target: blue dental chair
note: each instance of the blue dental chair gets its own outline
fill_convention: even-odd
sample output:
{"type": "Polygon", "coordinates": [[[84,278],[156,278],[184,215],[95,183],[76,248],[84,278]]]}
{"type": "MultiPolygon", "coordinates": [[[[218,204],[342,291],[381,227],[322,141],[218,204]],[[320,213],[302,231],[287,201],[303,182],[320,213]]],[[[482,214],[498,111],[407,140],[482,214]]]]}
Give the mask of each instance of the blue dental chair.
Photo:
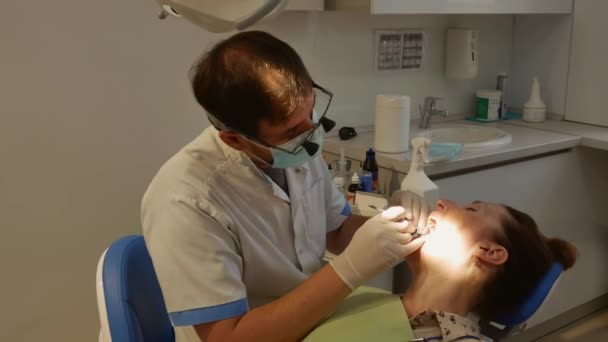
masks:
{"type": "MultiPolygon", "coordinates": [[[[127,236],[115,241],[103,254],[99,261],[97,271],[97,295],[101,326],[99,342],[119,341],[123,342],[174,342],[175,338],[155,272],[142,236],[127,236]]],[[[525,328],[525,323],[541,306],[548,296],[562,272],[563,268],[561,264],[555,262],[528,298],[518,309],[491,322],[487,321],[480,322],[482,333],[494,341],[498,341],[525,328]]]]}
{"type": "Polygon", "coordinates": [[[100,258],[97,269],[97,296],[101,327],[99,338],[99,342],[171,342],[175,341],[174,331],[170,321],[162,294],[152,263],[142,236],[127,236],[113,242],[100,258]]]}
{"type": "Polygon", "coordinates": [[[526,327],[526,323],[539,309],[545,301],[556,284],[559,277],[563,271],[563,267],[559,262],[554,262],[551,266],[549,270],[530,295],[518,309],[508,314],[503,315],[492,321],[480,321],[480,327],[483,334],[495,341],[499,341],[506,337],[522,331],[526,327]]]}

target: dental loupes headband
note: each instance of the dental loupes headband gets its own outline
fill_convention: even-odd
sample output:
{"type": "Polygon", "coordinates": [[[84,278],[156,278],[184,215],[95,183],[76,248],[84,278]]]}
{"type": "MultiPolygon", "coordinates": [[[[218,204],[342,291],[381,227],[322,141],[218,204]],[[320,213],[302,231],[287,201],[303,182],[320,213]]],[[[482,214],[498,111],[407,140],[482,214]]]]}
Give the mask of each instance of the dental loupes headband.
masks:
{"type": "Polygon", "coordinates": [[[313,90],[321,93],[315,93],[315,106],[320,104],[323,108],[317,108],[313,107],[312,115],[314,126],[308,133],[302,143],[297,146],[292,150],[287,150],[279,146],[272,145],[253,137],[243,133],[240,131],[228,126],[212,114],[208,112],[207,113],[209,120],[217,130],[229,130],[240,134],[251,140],[256,142],[268,148],[276,149],[294,155],[300,153],[303,148],[306,151],[308,155],[312,156],[316,154],[320,148],[319,144],[311,141],[314,135],[321,126],[325,132],[329,132],[336,126],[336,122],[330,119],[326,116],[333,97],[333,93],[313,82],[313,90]],[[315,113],[320,116],[315,120],[315,113]],[[321,101],[325,98],[326,102],[321,101]]]}

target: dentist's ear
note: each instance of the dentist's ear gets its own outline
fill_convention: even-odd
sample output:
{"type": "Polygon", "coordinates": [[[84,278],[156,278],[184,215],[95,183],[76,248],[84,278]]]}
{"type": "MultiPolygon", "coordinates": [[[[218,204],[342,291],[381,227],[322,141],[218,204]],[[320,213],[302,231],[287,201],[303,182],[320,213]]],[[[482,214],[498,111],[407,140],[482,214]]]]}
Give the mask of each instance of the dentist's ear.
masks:
{"type": "Polygon", "coordinates": [[[239,151],[243,151],[247,149],[250,143],[239,134],[231,131],[221,130],[219,134],[220,139],[226,144],[232,148],[239,151]]]}
{"type": "Polygon", "coordinates": [[[475,258],[484,263],[495,266],[499,266],[503,264],[507,261],[508,257],[508,251],[501,245],[494,242],[481,242],[476,246],[477,248],[474,254],[475,258]]]}

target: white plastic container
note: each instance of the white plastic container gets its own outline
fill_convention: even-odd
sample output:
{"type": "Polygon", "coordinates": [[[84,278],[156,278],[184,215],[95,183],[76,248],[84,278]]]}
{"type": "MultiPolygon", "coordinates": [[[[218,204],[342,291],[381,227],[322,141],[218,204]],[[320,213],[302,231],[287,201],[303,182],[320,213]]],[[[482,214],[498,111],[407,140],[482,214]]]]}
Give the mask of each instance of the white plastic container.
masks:
{"type": "Polygon", "coordinates": [[[377,151],[388,153],[400,153],[409,151],[409,137],[411,109],[410,107],[411,101],[409,96],[399,95],[386,95],[378,94],[376,98],[375,129],[375,139],[374,146],[377,151]]]}
{"type": "Polygon", "coordinates": [[[499,111],[501,106],[502,92],[497,90],[480,90],[476,92],[476,113],[475,117],[480,120],[489,121],[494,121],[499,119],[499,111]]]}
{"type": "Polygon", "coordinates": [[[540,84],[538,78],[534,77],[531,89],[530,97],[523,107],[523,120],[531,122],[541,122],[545,121],[546,113],[546,106],[540,96],[540,84]]]}
{"type": "Polygon", "coordinates": [[[409,171],[406,176],[401,185],[401,190],[409,190],[424,198],[431,206],[431,209],[435,207],[439,198],[439,187],[431,181],[425,173],[423,168],[425,162],[429,162],[428,150],[431,140],[423,137],[418,137],[413,139],[412,140],[412,161],[409,171]]]}

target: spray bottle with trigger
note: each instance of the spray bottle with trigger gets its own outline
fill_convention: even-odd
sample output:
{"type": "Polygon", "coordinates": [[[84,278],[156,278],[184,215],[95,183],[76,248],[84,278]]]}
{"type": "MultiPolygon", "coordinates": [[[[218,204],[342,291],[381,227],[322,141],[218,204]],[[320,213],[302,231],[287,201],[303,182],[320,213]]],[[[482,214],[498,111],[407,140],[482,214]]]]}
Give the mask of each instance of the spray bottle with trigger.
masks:
{"type": "Polygon", "coordinates": [[[412,162],[408,173],[401,184],[401,190],[408,190],[422,197],[430,204],[431,208],[434,208],[439,198],[439,189],[437,185],[432,182],[424,172],[424,163],[428,163],[430,161],[428,152],[431,141],[429,139],[421,137],[412,139],[412,162]]]}

